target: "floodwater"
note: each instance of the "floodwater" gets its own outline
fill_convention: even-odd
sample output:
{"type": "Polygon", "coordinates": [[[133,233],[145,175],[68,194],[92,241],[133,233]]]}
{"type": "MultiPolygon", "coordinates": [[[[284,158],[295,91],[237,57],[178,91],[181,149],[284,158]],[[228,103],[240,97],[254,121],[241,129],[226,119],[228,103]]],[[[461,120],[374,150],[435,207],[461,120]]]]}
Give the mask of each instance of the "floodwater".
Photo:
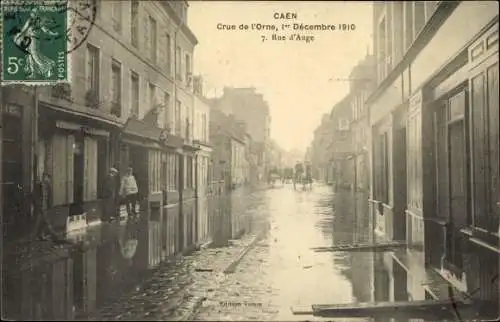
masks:
{"type": "MultiPolygon", "coordinates": [[[[17,319],[36,320],[60,320],[72,317],[83,319],[97,310],[102,320],[170,320],[176,309],[169,304],[179,291],[186,290],[208,295],[194,320],[242,320],[281,321],[302,320],[375,321],[371,318],[352,318],[346,317],[322,318],[309,315],[294,315],[291,309],[316,304],[329,304],[383,301],[396,297],[407,301],[406,279],[388,274],[381,262],[381,253],[367,252],[316,252],[310,248],[371,241],[367,196],[361,193],[355,195],[349,191],[338,191],[334,194],[331,187],[316,184],[311,191],[294,190],[292,184],[252,193],[240,207],[248,218],[248,233],[255,234],[267,226],[268,234],[244,256],[234,273],[225,275],[219,280],[210,273],[193,274],[192,259],[187,258],[174,265],[151,271],[156,257],[152,257],[151,249],[152,226],[144,218],[132,219],[91,229],[81,236],[73,236],[82,247],[71,254],[72,264],[66,258],[44,266],[42,271],[30,271],[30,275],[23,275],[24,292],[16,293],[17,279],[9,279],[11,302],[9,315],[17,319]],[[71,296],[63,292],[57,298],[51,295],[56,290],[62,291],[72,289],[71,296]],[[50,290],[57,282],[60,288],[50,290]],[[21,304],[30,304],[26,310],[21,304]]],[[[205,254],[209,261],[214,261],[213,253],[231,253],[230,248],[223,251],[199,251],[195,256],[200,262],[205,254]]],[[[391,321],[391,317],[384,317],[378,321],[391,321]]],[[[216,256],[215,261],[232,260],[220,258],[216,256]]],[[[405,317],[394,321],[411,321],[405,317]]]]}
{"type": "MultiPolygon", "coordinates": [[[[334,196],[330,187],[317,185],[310,191],[293,190],[292,186],[286,185],[279,189],[272,189],[267,191],[265,196],[270,225],[270,230],[266,238],[258,243],[254,249],[248,253],[239,265],[236,272],[227,277],[219,289],[205,302],[195,320],[265,320],[288,321],[294,320],[374,321],[371,317],[361,318],[338,317],[332,318],[315,317],[311,315],[294,315],[291,308],[309,306],[316,304],[330,304],[364,302],[372,302],[376,299],[381,300],[389,291],[389,283],[380,283],[387,274],[376,259],[379,254],[371,252],[315,252],[310,248],[358,242],[368,242],[370,237],[367,196],[359,193],[356,197],[350,192],[337,192],[334,196]]],[[[387,317],[379,321],[390,321],[392,317],[387,317]]]]}

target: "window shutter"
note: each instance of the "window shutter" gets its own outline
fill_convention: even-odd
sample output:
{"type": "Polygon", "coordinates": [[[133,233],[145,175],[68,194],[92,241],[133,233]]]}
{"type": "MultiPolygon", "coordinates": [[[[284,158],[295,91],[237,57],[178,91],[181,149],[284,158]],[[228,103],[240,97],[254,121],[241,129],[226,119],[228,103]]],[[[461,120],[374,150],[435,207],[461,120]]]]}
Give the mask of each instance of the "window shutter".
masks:
{"type": "Polygon", "coordinates": [[[60,158],[62,154],[60,144],[61,138],[57,135],[52,136],[52,145],[53,149],[52,150],[53,154],[52,163],[53,174],[52,176],[53,198],[53,205],[56,206],[61,204],[61,198],[62,200],[61,193],[62,195],[61,186],[61,172],[56,170],[61,166],[60,162],[60,158]]]}
{"type": "Polygon", "coordinates": [[[98,165],[98,143],[96,139],[88,138],[90,150],[89,160],[91,168],[89,184],[89,200],[97,200],[97,187],[98,165]]]}
{"type": "Polygon", "coordinates": [[[66,171],[65,178],[65,191],[67,192],[66,196],[66,200],[68,204],[73,203],[74,189],[74,184],[73,180],[74,176],[74,157],[73,148],[75,141],[73,134],[66,137],[65,143],[66,145],[65,152],[62,157],[65,159],[65,167],[66,171]]]}

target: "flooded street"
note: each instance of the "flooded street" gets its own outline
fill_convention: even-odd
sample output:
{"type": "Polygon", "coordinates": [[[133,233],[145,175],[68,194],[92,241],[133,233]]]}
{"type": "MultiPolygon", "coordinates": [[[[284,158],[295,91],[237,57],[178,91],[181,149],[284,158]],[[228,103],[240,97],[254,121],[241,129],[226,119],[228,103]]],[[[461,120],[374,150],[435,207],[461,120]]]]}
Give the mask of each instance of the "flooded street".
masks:
{"type": "MultiPolygon", "coordinates": [[[[310,248],[351,242],[360,233],[353,230],[353,208],[343,203],[338,203],[334,212],[331,187],[323,186],[315,186],[312,191],[294,191],[292,187],[285,185],[282,189],[270,189],[266,195],[270,216],[271,228],[266,238],[258,243],[255,248],[248,253],[239,265],[236,272],[228,276],[219,289],[208,298],[195,319],[204,320],[326,320],[321,318],[292,314],[291,307],[318,304],[349,303],[359,301],[369,301],[371,292],[370,275],[372,262],[371,253],[315,252],[310,248]]],[[[359,319],[344,319],[350,321],[364,321],[359,319]]]]}

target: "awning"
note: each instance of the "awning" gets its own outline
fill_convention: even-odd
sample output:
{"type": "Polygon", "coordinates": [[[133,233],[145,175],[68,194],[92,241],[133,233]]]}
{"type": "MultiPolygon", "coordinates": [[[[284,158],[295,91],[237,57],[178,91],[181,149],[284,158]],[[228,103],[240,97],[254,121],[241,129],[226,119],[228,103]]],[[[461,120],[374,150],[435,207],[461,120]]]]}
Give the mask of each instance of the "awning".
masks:
{"type": "Polygon", "coordinates": [[[159,141],[162,134],[163,130],[153,125],[134,118],[130,118],[125,124],[122,130],[124,134],[132,135],[138,137],[155,141],[159,141]]]}
{"type": "Polygon", "coordinates": [[[184,144],[184,140],[182,137],[168,133],[169,132],[164,131],[161,136],[161,140],[164,145],[168,147],[178,149],[183,148],[184,144]]]}

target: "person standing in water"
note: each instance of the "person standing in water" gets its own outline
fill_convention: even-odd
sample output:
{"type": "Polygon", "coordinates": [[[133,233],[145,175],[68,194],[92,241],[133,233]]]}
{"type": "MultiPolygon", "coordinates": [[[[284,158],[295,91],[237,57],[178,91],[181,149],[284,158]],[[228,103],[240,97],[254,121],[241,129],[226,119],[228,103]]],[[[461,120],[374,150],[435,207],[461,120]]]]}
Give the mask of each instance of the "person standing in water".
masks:
{"type": "Polygon", "coordinates": [[[120,195],[125,199],[126,207],[128,215],[137,215],[136,210],[136,204],[137,200],[138,188],[136,180],[133,174],[133,170],[130,166],[126,172],[121,181],[120,190],[120,195]]]}

